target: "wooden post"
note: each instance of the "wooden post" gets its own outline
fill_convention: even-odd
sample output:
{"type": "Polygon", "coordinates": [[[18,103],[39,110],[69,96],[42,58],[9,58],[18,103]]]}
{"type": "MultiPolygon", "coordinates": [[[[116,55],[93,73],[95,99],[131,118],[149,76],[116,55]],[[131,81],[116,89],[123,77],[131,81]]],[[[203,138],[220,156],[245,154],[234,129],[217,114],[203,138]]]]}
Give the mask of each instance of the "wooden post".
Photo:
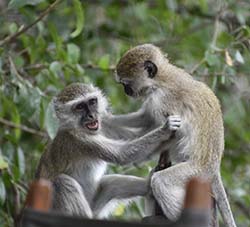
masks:
{"type": "Polygon", "coordinates": [[[25,204],[26,206],[31,208],[35,210],[42,211],[46,212],[47,211],[50,209],[52,197],[52,189],[51,184],[48,180],[40,179],[39,180],[33,181],[31,185],[30,186],[29,190],[25,204]]]}
{"type": "Polygon", "coordinates": [[[186,194],[184,202],[184,208],[199,209],[207,209],[207,210],[211,209],[212,205],[211,194],[211,190],[210,185],[208,182],[198,178],[192,178],[187,184],[186,190],[186,194]]]}

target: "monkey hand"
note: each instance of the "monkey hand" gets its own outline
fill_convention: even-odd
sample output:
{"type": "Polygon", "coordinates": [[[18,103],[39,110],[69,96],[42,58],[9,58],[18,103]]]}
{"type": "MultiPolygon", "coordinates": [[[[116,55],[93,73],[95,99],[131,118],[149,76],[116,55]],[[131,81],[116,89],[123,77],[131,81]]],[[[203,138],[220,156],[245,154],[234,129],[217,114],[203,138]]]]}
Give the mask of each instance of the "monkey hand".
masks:
{"type": "Polygon", "coordinates": [[[181,125],[181,119],[179,115],[172,115],[168,117],[167,120],[167,121],[163,127],[163,129],[171,131],[175,131],[179,129],[181,125]]]}

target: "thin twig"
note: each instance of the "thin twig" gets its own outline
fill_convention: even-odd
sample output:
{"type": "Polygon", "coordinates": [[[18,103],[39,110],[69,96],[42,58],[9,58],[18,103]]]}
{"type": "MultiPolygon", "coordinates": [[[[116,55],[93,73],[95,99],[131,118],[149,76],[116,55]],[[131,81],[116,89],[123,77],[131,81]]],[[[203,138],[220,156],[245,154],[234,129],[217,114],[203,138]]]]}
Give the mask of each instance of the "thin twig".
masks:
{"type": "Polygon", "coordinates": [[[10,121],[3,118],[0,118],[0,123],[7,126],[7,127],[16,128],[29,133],[32,134],[42,137],[47,137],[47,134],[45,132],[39,131],[34,129],[21,124],[16,124],[10,121]]]}
{"type": "Polygon", "coordinates": [[[43,69],[48,68],[49,65],[47,64],[41,64],[37,63],[39,64],[35,64],[23,67],[23,70],[28,70],[26,71],[33,70],[39,70],[43,69]]]}
{"type": "MultiPolygon", "coordinates": [[[[87,64],[80,64],[82,65],[79,65],[85,69],[90,69],[104,71],[113,71],[115,70],[115,66],[111,65],[110,67],[106,68],[102,68],[96,65],[90,64],[91,63],[87,64]]],[[[49,64],[42,64],[38,63],[38,64],[31,65],[24,67],[23,66],[23,70],[29,71],[30,70],[39,70],[44,69],[49,67],[49,64]]],[[[73,69],[70,65],[66,64],[65,65],[65,66],[71,68],[73,71],[73,69]]]]}
{"type": "Polygon", "coordinates": [[[16,67],[11,57],[9,56],[8,60],[9,58],[10,67],[13,71],[13,72],[16,76],[19,81],[22,81],[23,80],[16,67]]]}
{"type": "Polygon", "coordinates": [[[0,42],[0,46],[4,46],[6,44],[13,42],[15,39],[28,30],[40,21],[47,15],[48,15],[50,11],[54,9],[56,5],[61,1],[59,0],[57,0],[53,3],[42,13],[40,15],[37,19],[30,24],[24,27],[19,31],[15,33],[12,35],[8,36],[2,40],[0,42]]]}
{"type": "Polygon", "coordinates": [[[190,74],[192,74],[196,71],[197,71],[198,68],[204,63],[205,63],[206,59],[204,57],[202,60],[195,65],[193,67],[190,71],[190,74]]]}
{"type": "Polygon", "coordinates": [[[219,32],[219,16],[217,16],[215,20],[214,29],[214,31],[212,40],[211,45],[212,47],[216,47],[216,44],[219,32]]]}
{"type": "Polygon", "coordinates": [[[90,64],[84,64],[80,66],[84,67],[83,68],[91,69],[103,71],[114,71],[115,70],[115,66],[112,66],[105,68],[100,67],[96,65],[90,64]]]}

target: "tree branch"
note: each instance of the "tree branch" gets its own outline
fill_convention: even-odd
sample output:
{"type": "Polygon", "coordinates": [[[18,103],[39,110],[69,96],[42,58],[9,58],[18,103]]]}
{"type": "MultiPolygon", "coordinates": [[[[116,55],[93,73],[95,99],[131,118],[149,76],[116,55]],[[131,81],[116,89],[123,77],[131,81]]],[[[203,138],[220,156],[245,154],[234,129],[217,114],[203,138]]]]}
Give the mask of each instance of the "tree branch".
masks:
{"type": "Polygon", "coordinates": [[[105,71],[114,71],[115,70],[115,66],[111,66],[107,68],[102,68],[96,65],[90,64],[83,64],[85,65],[80,65],[84,68],[91,69],[105,71]]]}
{"type": "Polygon", "coordinates": [[[192,74],[197,71],[197,70],[202,64],[206,62],[206,59],[205,58],[201,58],[203,59],[195,65],[194,65],[190,71],[190,74],[192,74]]]}
{"type": "Polygon", "coordinates": [[[219,18],[218,20],[219,16],[218,15],[215,19],[214,26],[214,31],[212,39],[211,45],[213,48],[216,47],[216,44],[219,32],[219,18]]]}
{"type": "Polygon", "coordinates": [[[24,27],[19,31],[9,36],[8,36],[2,40],[0,42],[0,47],[5,45],[6,44],[13,42],[15,39],[28,30],[40,21],[47,15],[48,15],[50,11],[54,9],[56,5],[61,1],[59,0],[57,0],[54,2],[42,13],[40,15],[37,19],[30,24],[24,27]]]}
{"type": "Polygon", "coordinates": [[[29,133],[32,134],[42,137],[47,137],[47,133],[33,129],[21,124],[16,124],[3,118],[0,118],[0,123],[7,126],[7,127],[16,128],[29,133]]]}
{"type": "MultiPolygon", "coordinates": [[[[85,69],[90,69],[104,71],[113,71],[115,70],[115,66],[111,65],[110,67],[106,68],[102,68],[96,65],[94,65],[90,63],[86,64],[81,64],[81,66],[85,69]]],[[[33,70],[39,70],[44,69],[49,67],[49,64],[43,64],[37,63],[39,64],[28,65],[30,66],[23,67],[23,70],[28,70],[26,71],[33,70]]],[[[64,64],[64,66],[68,66],[70,65],[64,64]]]]}

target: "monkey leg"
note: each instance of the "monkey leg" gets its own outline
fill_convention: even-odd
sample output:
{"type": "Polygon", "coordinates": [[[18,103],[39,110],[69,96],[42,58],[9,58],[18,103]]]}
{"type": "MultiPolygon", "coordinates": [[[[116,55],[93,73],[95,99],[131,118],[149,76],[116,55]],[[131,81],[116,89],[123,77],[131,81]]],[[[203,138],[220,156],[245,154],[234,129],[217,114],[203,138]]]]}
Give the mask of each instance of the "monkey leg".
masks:
{"type": "Polygon", "coordinates": [[[115,205],[114,201],[110,204],[111,199],[116,201],[120,199],[121,200],[130,199],[137,196],[144,196],[147,194],[149,187],[148,179],[132,176],[121,175],[117,174],[107,175],[102,178],[93,203],[93,210],[94,216],[101,217],[105,217],[114,209],[115,205]]]}
{"type": "Polygon", "coordinates": [[[53,180],[53,200],[52,205],[53,209],[65,214],[81,216],[87,217],[91,218],[93,216],[92,213],[91,209],[87,200],[86,199],[81,186],[80,185],[75,179],[65,174],[61,174],[53,180]]]}
{"type": "Polygon", "coordinates": [[[162,209],[167,218],[171,220],[176,220],[179,216],[181,212],[183,205],[185,193],[185,186],[188,180],[192,177],[198,175],[200,171],[192,163],[184,162],[168,168],[154,173],[151,179],[151,185],[153,194],[158,203],[162,209]]]}

